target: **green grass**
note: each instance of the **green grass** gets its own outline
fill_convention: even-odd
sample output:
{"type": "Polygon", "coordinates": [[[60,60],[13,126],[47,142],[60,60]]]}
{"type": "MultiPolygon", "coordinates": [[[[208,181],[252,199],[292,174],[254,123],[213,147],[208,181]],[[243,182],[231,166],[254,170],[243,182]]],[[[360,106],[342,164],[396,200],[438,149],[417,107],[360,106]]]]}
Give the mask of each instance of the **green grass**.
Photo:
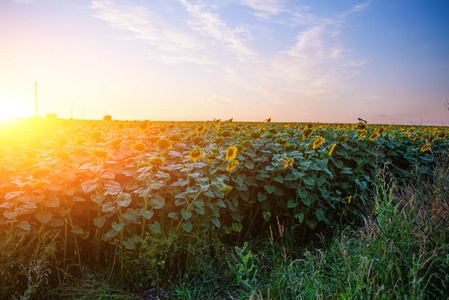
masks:
{"type": "Polygon", "coordinates": [[[0,256],[1,296],[20,299],[447,299],[449,295],[449,183],[448,157],[441,156],[433,174],[416,176],[411,180],[399,183],[391,178],[387,169],[380,170],[375,185],[376,189],[369,195],[371,200],[365,203],[359,224],[336,225],[333,231],[306,233],[299,228],[279,219],[270,226],[269,230],[252,239],[246,240],[220,236],[217,232],[206,228],[193,230],[190,234],[180,231],[163,232],[158,236],[147,234],[137,248],[124,252],[123,264],[119,264],[120,248],[110,251],[109,265],[97,266],[87,264],[81,269],[70,269],[70,261],[64,269],[63,264],[57,260],[63,240],[53,231],[43,231],[24,237],[15,237],[1,241],[0,256]]]}

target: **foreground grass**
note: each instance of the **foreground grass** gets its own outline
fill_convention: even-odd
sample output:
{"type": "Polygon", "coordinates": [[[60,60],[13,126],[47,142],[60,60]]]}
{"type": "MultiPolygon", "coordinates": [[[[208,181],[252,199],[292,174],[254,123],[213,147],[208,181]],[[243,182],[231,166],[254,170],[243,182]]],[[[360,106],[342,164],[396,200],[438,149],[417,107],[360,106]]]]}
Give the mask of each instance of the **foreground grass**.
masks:
{"type": "Polygon", "coordinates": [[[389,178],[387,169],[381,171],[371,197],[373,202],[365,204],[365,212],[358,224],[335,227],[331,233],[315,233],[305,236],[298,226],[292,226],[278,219],[267,232],[256,238],[243,242],[244,238],[230,241],[205,228],[188,234],[167,233],[157,238],[147,236],[139,249],[125,252],[122,264],[118,262],[118,249],[112,249],[108,266],[88,267],[69,262],[61,263],[56,257],[60,237],[50,231],[40,233],[30,240],[26,237],[0,241],[0,289],[2,298],[33,299],[399,299],[447,299],[449,295],[449,183],[448,157],[442,157],[434,173],[425,178],[417,177],[400,184],[389,178]]]}

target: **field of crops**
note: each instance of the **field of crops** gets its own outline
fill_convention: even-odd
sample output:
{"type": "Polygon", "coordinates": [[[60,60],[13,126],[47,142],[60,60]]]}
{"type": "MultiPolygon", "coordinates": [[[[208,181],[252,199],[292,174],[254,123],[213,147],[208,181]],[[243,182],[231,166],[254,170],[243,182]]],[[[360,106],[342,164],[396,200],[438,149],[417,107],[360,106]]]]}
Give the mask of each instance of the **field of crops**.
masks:
{"type": "Polygon", "coordinates": [[[351,220],[364,202],[369,200],[365,195],[370,189],[378,168],[387,168],[400,179],[418,173],[432,173],[435,154],[448,150],[448,127],[372,125],[361,119],[353,124],[290,123],[221,121],[189,122],[117,121],[106,116],[102,121],[29,119],[2,125],[0,137],[0,235],[6,239],[34,234],[43,228],[59,231],[61,238],[59,260],[62,264],[68,260],[74,260],[80,265],[90,262],[101,263],[107,259],[110,249],[117,249],[123,253],[140,247],[145,236],[149,234],[156,237],[171,229],[190,233],[200,228],[219,231],[226,235],[244,240],[266,230],[270,224],[284,220],[300,227],[305,234],[342,220],[351,220]]]}

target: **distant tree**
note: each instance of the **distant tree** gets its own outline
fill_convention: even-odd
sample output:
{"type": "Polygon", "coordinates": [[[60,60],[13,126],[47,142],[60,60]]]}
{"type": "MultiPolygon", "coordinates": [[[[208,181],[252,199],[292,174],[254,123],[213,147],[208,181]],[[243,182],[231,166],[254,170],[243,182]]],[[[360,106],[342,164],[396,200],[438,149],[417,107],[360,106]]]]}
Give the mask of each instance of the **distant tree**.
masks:
{"type": "Polygon", "coordinates": [[[112,120],[112,116],[110,115],[105,115],[103,118],[104,121],[111,121],[112,120]]]}
{"type": "Polygon", "coordinates": [[[45,115],[45,119],[48,120],[53,121],[58,119],[58,117],[56,113],[48,113],[45,115]]]}

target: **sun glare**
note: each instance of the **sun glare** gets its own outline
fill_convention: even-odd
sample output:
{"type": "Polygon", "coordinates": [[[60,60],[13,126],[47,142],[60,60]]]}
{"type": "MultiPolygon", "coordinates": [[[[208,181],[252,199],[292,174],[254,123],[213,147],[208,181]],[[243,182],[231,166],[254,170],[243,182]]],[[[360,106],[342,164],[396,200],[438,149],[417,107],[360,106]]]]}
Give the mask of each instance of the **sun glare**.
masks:
{"type": "Polygon", "coordinates": [[[0,98],[0,120],[3,121],[14,118],[15,117],[20,113],[20,108],[18,104],[13,100],[9,98],[0,98]]]}

